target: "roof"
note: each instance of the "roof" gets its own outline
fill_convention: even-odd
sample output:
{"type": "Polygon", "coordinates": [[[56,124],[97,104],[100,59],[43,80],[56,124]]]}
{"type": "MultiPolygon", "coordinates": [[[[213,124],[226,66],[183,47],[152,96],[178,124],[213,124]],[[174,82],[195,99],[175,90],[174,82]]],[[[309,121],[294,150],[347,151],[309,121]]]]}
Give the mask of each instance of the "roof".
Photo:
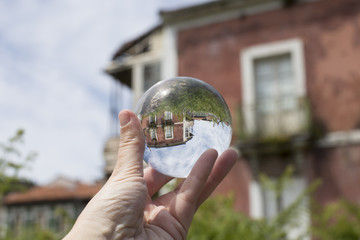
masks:
{"type": "Polygon", "coordinates": [[[27,204],[35,203],[40,202],[55,202],[59,201],[80,200],[89,200],[100,190],[104,183],[86,184],[75,181],[73,181],[71,185],[69,181],[64,184],[63,178],[60,184],[58,184],[55,182],[50,184],[46,186],[37,186],[31,188],[25,192],[17,192],[11,193],[4,197],[3,202],[4,205],[27,204]]]}
{"type": "MultiPolygon", "coordinates": [[[[141,35],[121,45],[121,46],[115,53],[112,57],[112,60],[114,60],[120,56],[128,50],[159,29],[161,29],[165,24],[184,21],[194,18],[198,18],[207,15],[216,13],[220,11],[231,10],[237,8],[242,8],[247,6],[279,1],[277,0],[215,0],[207,2],[200,4],[196,4],[181,8],[174,9],[170,10],[161,10],[159,13],[162,19],[162,22],[141,35]]],[[[297,2],[294,0],[287,0],[291,2],[297,2]]]]}
{"type": "MultiPolygon", "coordinates": [[[[299,2],[304,2],[310,0],[212,0],[204,3],[173,10],[163,10],[159,13],[162,19],[165,24],[182,22],[193,19],[198,19],[202,17],[213,16],[218,13],[223,13],[229,11],[238,10],[239,17],[249,14],[243,10],[248,7],[264,5],[273,6],[278,6],[279,4],[283,7],[289,7],[299,2]]],[[[253,9],[254,13],[259,12],[260,8],[254,11],[253,9]]],[[[274,7],[270,7],[271,10],[274,7]]]]}
{"type": "Polygon", "coordinates": [[[118,57],[120,56],[132,47],[156,31],[162,28],[162,24],[159,24],[157,25],[146,32],[135,38],[121,45],[121,46],[115,53],[112,58],[112,60],[114,60],[118,57]]]}
{"type": "Polygon", "coordinates": [[[260,4],[266,2],[277,1],[279,0],[216,0],[194,5],[188,7],[180,8],[180,9],[160,11],[160,15],[165,23],[169,23],[185,21],[193,18],[197,18],[206,16],[221,12],[228,10],[232,10],[238,8],[242,8],[249,5],[253,5],[260,4]]]}
{"type": "MultiPolygon", "coordinates": [[[[112,57],[112,60],[114,60],[120,56],[132,47],[134,46],[153,33],[163,27],[163,23],[160,23],[152,28],[146,32],[137,37],[122,44],[118,50],[116,51],[112,57]]],[[[176,12],[187,11],[187,9],[189,9],[194,8],[194,6],[190,7],[188,7],[174,10],[164,11],[160,11],[159,13],[161,16],[166,15],[170,15],[175,13],[176,12]]],[[[195,9],[197,6],[198,8],[206,4],[201,4],[201,6],[196,5],[195,4],[195,9]]]]}

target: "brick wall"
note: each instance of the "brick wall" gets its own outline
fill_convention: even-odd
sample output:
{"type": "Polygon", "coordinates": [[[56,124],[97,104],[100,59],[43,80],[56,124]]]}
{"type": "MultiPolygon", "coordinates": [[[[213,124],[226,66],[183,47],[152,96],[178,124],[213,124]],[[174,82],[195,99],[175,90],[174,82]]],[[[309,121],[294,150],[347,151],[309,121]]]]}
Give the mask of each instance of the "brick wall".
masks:
{"type": "Polygon", "coordinates": [[[346,146],[342,147],[325,149],[319,149],[315,151],[309,162],[309,175],[310,179],[321,179],[322,183],[315,194],[317,200],[322,203],[329,203],[339,198],[340,196],[351,201],[360,203],[360,185],[359,187],[360,179],[360,146],[346,146]]]}
{"type": "MultiPolygon", "coordinates": [[[[242,103],[241,70],[240,54],[242,50],[250,46],[294,38],[299,38],[303,40],[306,74],[306,89],[307,95],[310,100],[314,116],[327,131],[342,131],[360,128],[360,0],[324,0],[301,4],[278,10],[253,16],[240,16],[236,19],[180,31],[178,35],[178,63],[179,75],[195,77],[207,82],[216,88],[224,97],[228,104],[233,117],[233,123],[237,123],[236,112],[242,103]]],[[[327,202],[343,196],[355,201],[360,201],[359,179],[360,173],[360,167],[352,168],[352,164],[358,166],[359,146],[345,148],[323,149],[312,153],[308,165],[308,173],[311,179],[322,178],[324,183],[316,193],[317,199],[321,202],[327,202]]],[[[242,199],[237,200],[237,209],[248,212],[250,202],[245,200],[248,196],[248,184],[251,179],[248,168],[241,160],[221,185],[219,192],[235,191],[235,195],[242,199]]]]}
{"type": "Polygon", "coordinates": [[[149,118],[148,116],[143,119],[142,118],[141,124],[143,129],[145,133],[146,142],[147,142],[149,146],[153,143],[157,145],[158,146],[162,146],[182,144],[184,143],[183,132],[184,125],[183,123],[183,119],[175,115],[172,116],[172,121],[173,137],[168,139],[166,139],[165,134],[165,130],[164,126],[165,118],[163,115],[156,116],[156,122],[155,120],[154,125],[156,128],[157,141],[153,141],[149,132],[149,128],[151,127],[149,123],[149,118]]]}
{"type": "Polygon", "coordinates": [[[249,17],[244,16],[234,20],[212,24],[202,27],[180,31],[178,37],[179,75],[196,77],[210,83],[223,95],[235,118],[235,109],[242,103],[240,52],[245,48],[255,45],[293,38],[299,38],[303,40],[305,48],[306,77],[307,93],[313,105],[315,115],[329,131],[348,130],[360,126],[360,112],[357,104],[360,100],[360,1],[354,0],[328,0],[299,5],[249,17]]]}

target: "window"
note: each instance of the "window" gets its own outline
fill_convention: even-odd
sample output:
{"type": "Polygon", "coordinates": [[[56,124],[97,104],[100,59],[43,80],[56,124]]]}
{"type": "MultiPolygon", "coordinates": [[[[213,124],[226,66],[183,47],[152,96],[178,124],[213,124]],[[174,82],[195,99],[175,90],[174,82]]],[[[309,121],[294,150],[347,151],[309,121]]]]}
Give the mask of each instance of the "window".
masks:
{"type": "Polygon", "coordinates": [[[297,133],[302,129],[304,117],[304,113],[299,103],[301,98],[305,96],[305,73],[303,61],[302,44],[301,40],[296,39],[283,41],[250,47],[241,52],[243,95],[243,106],[246,131],[251,134],[258,134],[264,136],[283,134],[292,134],[297,133]]]}
{"type": "Polygon", "coordinates": [[[190,131],[189,127],[186,127],[185,130],[185,138],[189,138],[190,136],[190,131]]]}
{"type": "Polygon", "coordinates": [[[60,225],[60,216],[51,215],[49,221],[49,229],[55,232],[59,232],[61,228],[60,225]]]}
{"type": "Polygon", "coordinates": [[[172,120],[172,112],[166,111],[165,110],[164,115],[165,120],[172,120]]]}
{"type": "Polygon", "coordinates": [[[192,137],[193,135],[193,127],[191,126],[186,126],[185,129],[185,137],[186,139],[192,137]]]}
{"type": "Polygon", "coordinates": [[[35,223],[35,214],[33,210],[31,209],[33,208],[27,207],[26,211],[25,226],[27,228],[34,227],[35,223]]]}
{"type": "MultiPolygon", "coordinates": [[[[297,200],[298,196],[305,190],[306,186],[306,182],[305,178],[298,177],[294,177],[288,182],[280,196],[276,196],[275,191],[261,187],[259,183],[255,181],[252,182],[250,186],[250,213],[251,217],[258,218],[264,218],[268,220],[274,219],[278,215],[278,211],[285,209],[297,200]]],[[[296,239],[300,236],[305,233],[310,225],[309,203],[307,197],[300,204],[299,208],[301,209],[297,218],[297,224],[290,228],[286,229],[288,236],[292,239],[296,239]]],[[[306,237],[300,239],[311,239],[306,237]]],[[[276,181],[276,179],[272,179],[272,181],[276,181]]]]}
{"type": "Polygon", "coordinates": [[[149,124],[155,124],[156,122],[156,116],[154,115],[149,115],[149,124]]]}
{"type": "Polygon", "coordinates": [[[166,126],[164,127],[165,133],[165,139],[172,139],[173,137],[173,126],[166,126]]]}
{"type": "Polygon", "coordinates": [[[151,140],[155,140],[156,142],[157,139],[156,128],[150,128],[150,134],[151,140]]]}
{"type": "Polygon", "coordinates": [[[255,101],[256,117],[258,129],[257,132],[261,135],[275,135],[279,133],[289,133],[296,132],[297,116],[299,104],[298,97],[296,93],[292,67],[291,64],[291,54],[284,54],[265,58],[255,59],[254,63],[255,81],[255,101]]]}
{"type": "MultiPolygon", "coordinates": [[[[271,219],[278,215],[279,211],[286,209],[289,205],[293,203],[306,187],[305,179],[301,178],[294,177],[286,184],[284,189],[279,196],[276,196],[274,189],[262,188],[263,201],[264,217],[268,219],[271,219]]],[[[269,180],[274,184],[275,181],[279,181],[275,178],[269,180]]]]}
{"type": "Polygon", "coordinates": [[[46,206],[38,206],[35,211],[36,211],[35,219],[36,223],[37,224],[42,227],[46,227],[47,226],[46,211],[46,206]]]}
{"type": "Polygon", "coordinates": [[[144,86],[143,90],[145,91],[147,90],[160,80],[160,62],[154,62],[156,63],[152,63],[144,65],[143,76],[144,82],[144,86]]]}

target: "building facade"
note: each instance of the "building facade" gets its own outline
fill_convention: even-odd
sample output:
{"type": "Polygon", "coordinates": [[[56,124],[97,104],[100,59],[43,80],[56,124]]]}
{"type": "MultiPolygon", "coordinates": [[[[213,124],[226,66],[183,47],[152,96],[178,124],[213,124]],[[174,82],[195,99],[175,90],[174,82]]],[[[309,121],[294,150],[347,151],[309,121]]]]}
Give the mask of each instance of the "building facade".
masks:
{"type": "MultiPolygon", "coordinates": [[[[161,72],[154,82],[174,76],[188,76],[200,79],[215,87],[222,95],[226,101],[232,114],[234,135],[232,145],[240,150],[242,156],[230,173],[217,189],[217,193],[233,192],[235,196],[235,208],[253,217],[271,218],[288,205],[315,179],[322,179],[322,184],[315,190],[314,197],[319,203],[326,204],[341,198],[360,203],[360,157],[360,109],[358,105],[360,101],[360,2],[356,0],[297,0],[292,1],[270,0],[237,1],[229,0],[221,0],[172,11],[164,11],[160,13],[163,21],[161,25],[147,33],[146,38],[161,37],[162,46],[159,51],[161,72]],[[260,185],[258,175],[265,172],[271,179],[276,180],[290,164],[294,169],[293,180],[278,199],[260,185]]],[[[128,55],[130,50],[136,48],[142,37],[126,44],[116,53],[110,66],[119,63],[115,68],[120,71],[126,66],[133,57],[128,55]],[[123,62],[116,60],[120,55],[123,62]]],[[[146,90],[145,69],[140,73],[134,68],[131,81],[146,90]],[[142,82],[136,78],[135,74],[144,76],[142,82]]],[[[115,80],[127,85],[138,91],[134,85],[128,85],[128,78],[115,75],[107,70],[115,80]]],[[[304,226],[310,218],[305,218],[304,226]]]]}
{"type": "Polygon", "coordinates": [[[64,178],[59,178],[45,186],[35,186],[24,192],[17,192],[11,193],[4,197],[2,203],[3,207],[1,213],[1,219],[2,229],[18,235],[25,231],[36,228],[47,229],[60,235],[66,233],[89,201],[102,187],[103,183],[94,184],[90,185],[71,180],[64,178]]]}
{"type": "Polygon", "coordinates": [[[157,148],[166,147],[184,144],[188,141],[192,139],[193,131],[193,127],[194,123],[193,120],[188,120],[184,117],[178,116],[166,110],[163,114],[151,115],[147,116],[140,120],[144,132],[145,138],[146,143],[148,147],[153,147],[157,148]]]}

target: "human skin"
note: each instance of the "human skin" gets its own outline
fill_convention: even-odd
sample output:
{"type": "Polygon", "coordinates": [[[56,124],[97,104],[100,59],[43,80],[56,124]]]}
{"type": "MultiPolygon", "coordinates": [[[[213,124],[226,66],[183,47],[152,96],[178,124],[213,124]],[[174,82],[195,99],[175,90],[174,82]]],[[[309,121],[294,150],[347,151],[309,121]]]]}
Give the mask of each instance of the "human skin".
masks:
{"type": "Polygon", "coordinates": [[[199,206],[206,200],[230,170],[238,158],[237,152],[229,148],[219,157],[214,149],[206,150],[199,158],[188,177],[173,191],[161,196],[153,201],[151,197],[172,178],[164,175],[149,167],[143,170],[143,158],[145,140],[140,123],[135,114],[127,109],[119,113],[119,119],[121,127],[120,142],[117,163],[111,176],[104,186],[91,200],[78,218],[72,229],[64,239],[66,240],[81,239],[185,239],[194,215],[199,206]]]}

